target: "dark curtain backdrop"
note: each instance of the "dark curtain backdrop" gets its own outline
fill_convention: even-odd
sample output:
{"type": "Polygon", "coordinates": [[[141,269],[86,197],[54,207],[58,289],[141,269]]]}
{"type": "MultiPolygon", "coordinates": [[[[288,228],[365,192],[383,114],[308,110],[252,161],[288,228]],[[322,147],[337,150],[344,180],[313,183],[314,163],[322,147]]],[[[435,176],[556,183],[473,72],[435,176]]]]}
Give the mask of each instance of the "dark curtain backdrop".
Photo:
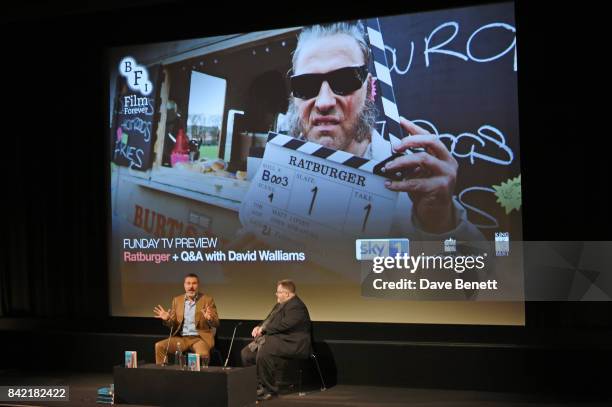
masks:
{"type": "MultiPolygon", "coordinates": [[[[392,14],[410,11],[409,5],[381,6],[381,10],[333,7],[321,14],[316,7],[280,20],[277,13],[252,6],[239,15],[233,10],[210,10],[210,4],[194,6],[177,1],[144,8],[70,15],[27,18],[0,25],[3,38],[1,72],[3,162],[5,185],[2,196],[2,224],[7,233],[0,277],[1,317],[104,317],[108,316],[107,249],[107,193],[108,189],[107,140],[107,73],[104,46],[166,40],[288,26],[317,21],[362,17],[364,13],[392,14]],[[245,15],[261,16],[245,21],[245,15]]],[[[544,5],[521,1],[517,7],[521,149],[523,167],[525,237],[532,240],[610,240],[610,184],[609,115],[595,99],[603,83],[604,63],[596,58],[595,43],[580,30],[592,16],[589,11],[555,9],[555,19],[544,5]],[[562,21],[578,21],[578,26],[563,25],[562,21]]],[[[608,325],[609,303],[588,304],[529,304],[528,317],[537,324],[608,325]]],[[[439,7],[466,3],[464,2],[424,2],[420,7],[439,7]]]]}
{"type": "Polygon", "coordinates": [[[8,145],[4,155],[5,175],[8,185],[3,194],[8,233],[6,267],[2,274],[2,314],[8,316],[74,316],[107,315],[106,240],[106,167],[105,163],[103,55],[98,42],[83,24],[68,24],[71,19],[51,22],[31,22],[9,26],[2,36],[10,49],[3,69],[3,120],[10,129],[2,134],[8,145]],[[89,47],[79,34],[91,39],[89,47]],[[25,31],[27,40],[16,41],[25,31]]]}

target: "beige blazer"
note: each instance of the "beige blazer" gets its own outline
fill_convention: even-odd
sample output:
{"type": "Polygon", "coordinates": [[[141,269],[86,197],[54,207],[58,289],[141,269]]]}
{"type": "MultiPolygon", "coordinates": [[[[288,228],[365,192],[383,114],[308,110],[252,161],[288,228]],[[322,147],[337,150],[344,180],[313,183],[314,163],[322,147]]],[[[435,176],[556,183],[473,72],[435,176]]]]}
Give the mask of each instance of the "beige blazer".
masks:
{"type": "MultiPolygon", "coordinates": [[[[198,293],[195,311],[195,321],[196,329],[199,335],[211,348],[214,347],[214,339],[216,328],[220,325],[217,310],[213,297],[198,293]],[[204,313],[207,307],[211,309],[212,319],[208,322],[204,317],[204,313]]],[[[177,335],[182,328],[184,318],[185,298],[185,294],[175,296],[172,303],[171,312],[172,317],[168,321],[164,321],[165,326],[172,327],[172,336],[177,335]]]]}

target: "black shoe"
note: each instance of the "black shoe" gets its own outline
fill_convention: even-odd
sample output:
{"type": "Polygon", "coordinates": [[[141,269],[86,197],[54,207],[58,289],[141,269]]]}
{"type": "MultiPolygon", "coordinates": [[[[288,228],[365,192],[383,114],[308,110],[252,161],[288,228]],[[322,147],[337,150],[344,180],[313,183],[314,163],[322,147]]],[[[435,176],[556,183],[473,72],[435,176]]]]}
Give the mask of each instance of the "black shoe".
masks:
{"type": "Polygon", "coordinates": [[[270,400],[278,396],[276,395],[278,394],[274,393],[264,392],[263,394],[257,397],[257,400],[260,401],[265,401],[270,400]]]}
{"type": "Polygon", "coordinates": [[[259,386],[256,393],[258,397],[261,396],[266,393],[265,389],[261,386],[259,386]]]}

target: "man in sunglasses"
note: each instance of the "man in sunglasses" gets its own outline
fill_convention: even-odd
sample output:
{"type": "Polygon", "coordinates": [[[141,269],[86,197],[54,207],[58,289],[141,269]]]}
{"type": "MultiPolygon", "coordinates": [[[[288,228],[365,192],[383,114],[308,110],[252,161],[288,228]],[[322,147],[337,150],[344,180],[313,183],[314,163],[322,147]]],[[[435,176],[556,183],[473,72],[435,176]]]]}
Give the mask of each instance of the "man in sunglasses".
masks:
{"type": "MultiPolygon", "coordinates": [[[[385,159],[391,155],[390,144],[373,129],[377,115],[374,99],[372,74],[367,71],[370,60],[370,49],[365,39],[364,30],[360,24],[337,23],[323,26],[318,25],[305,28],[300,34],[292,62],[293,68],[290,80],[292,93],[288,114],[289,134],[338,150],[369,159],[385,159]]],[[[393,172],[404,171],[412,173],[411,178],[398,181],[386,181],[385,186],[391,190],[407,192],[411,201],[402,206],[406,207],[401,216],[404,231],[414,238],[438,238],[443,234],[463,240],[484,240],[483,236],[466,218],[465,210],[453,201],[452,195],[457,175],[458,164],[442,142],[425,130],[408,120],[401,118],[401,125],[408,136],[392,145],[395,152],[403,153],[412,148],[424,148],[426,152],[403,155],[388,163],[386,169],[393,172]]]]}

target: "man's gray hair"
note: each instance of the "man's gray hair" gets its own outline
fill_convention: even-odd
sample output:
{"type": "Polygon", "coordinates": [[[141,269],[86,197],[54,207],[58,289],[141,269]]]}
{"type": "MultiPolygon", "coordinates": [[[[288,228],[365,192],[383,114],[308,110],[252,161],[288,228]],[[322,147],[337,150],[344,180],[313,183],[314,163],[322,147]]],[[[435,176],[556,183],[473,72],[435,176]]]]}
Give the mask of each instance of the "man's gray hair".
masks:
{"type": "Polygon", "coordinates": [[[369,65],[371,56],[371,52],[366,39],[365,28],[361,22],[350,23],[346,22],[341,22],[332,24],[308,26],[303,29],[298,37],[297,45],[293,55],[292,62],[293,70],[295,71],[297,61],[300,54],[305,43],[311,40],[341,34],[348,35],[356,41],[362,52],[365,66],[369,65]]]}
{"type": "MultiPolygon", "coordinates": [[[[366,39],[365,30],[363,24],[359,22],[352,23],[343,22],[324,25],[317,25],[305,27],[302,31],[298,38],[298,42],[292,58],[293,70],[295,71],[297,61],[305,43],[311,40],[322,38],[339,34],[344,34],[348,35],[356,41],[362,52],[364,60],[364,65],[368,66],[371,58],[371,52],[366,39]]],[[[364,105],[357,118],[356,122],[351,130],[354,139],[359,142],[366,140],[371,140],[371,130],[375,125],[378,112],[375,103],[366,96],[364,105]]],[[[298,109],[293,96],[290,96],[289,105],[286,117],[286,124],[289,135],[296,137],[303,136],[304,129],[303,124],[299,116],[298,109]]],[[[369,82],[367,87],[369,96],[371,90],[371,85],[369,82]]]]}

